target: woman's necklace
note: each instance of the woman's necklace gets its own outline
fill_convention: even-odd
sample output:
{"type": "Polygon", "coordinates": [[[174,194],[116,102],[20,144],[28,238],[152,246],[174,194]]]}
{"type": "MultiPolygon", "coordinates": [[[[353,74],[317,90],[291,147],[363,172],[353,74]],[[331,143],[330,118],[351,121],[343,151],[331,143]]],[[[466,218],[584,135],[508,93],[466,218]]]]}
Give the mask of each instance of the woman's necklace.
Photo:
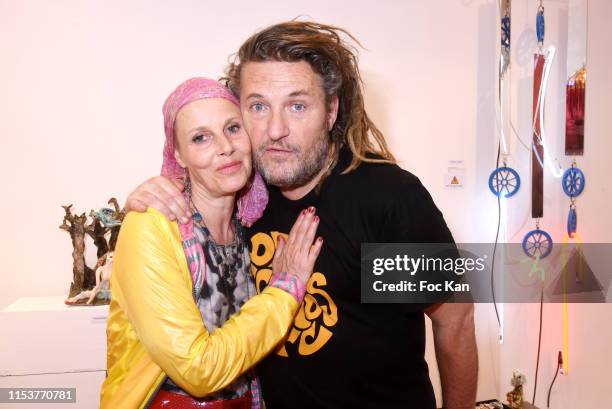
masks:
{"type": "MultiPolygon", "coordinates": [[[[216,286],[216,291],[220,291],[227,299],[228,317],[237,311],[240,306],[235,305],[235,291],[239,283],[238,277],[243,269],[246,262],[242,258],[243,246],[241,245],[242,237],[236,220],[232,218],[232,229],[234,236],[232,243],[227,245],[219,244],[210,231],[201,213],[191,200],[194,222],[202,229],[204,236],[204,247],[212,257],[213,269],[219,277],[219,281],[216,286]]],[[[247,276],[244,281],[247,300],[251,296],[247,276]]]]}
{"type": "Polygon", "coordinates": [[[206,223],[202,214],[191,199],[191,205],[194,211],[193,218],[197,225],[200,226],[204,234],[205,248],[208,248],[213,258],[218,270],[220,276],[225,280],[229,280],[228,284],[231,286],[235,285],[237,271],[236,268],[239,256],[238,252],[242,250],[242,246],[238,245],[239,239],[235,220],[232,220],[231,226],[234,237],[231,243],[227,245],[220,244],[212,234],[206,223]]]}
{"type": "MultiPolygon", "coordinates": [[[[190,203],[192,208],[194,221],[201,227],[202,227],[205,232],[214,243],[216,245],[220,244],[220,242],[214,235],[211,230],[207,225],[202,213],[199,210],[191,198],[190,203]]],[[[235,237],[236,233],[233,224],[235,223],[230,223],[230,232],[232,233],[233,237],[230,243],[235,241],[235,237]]]]}

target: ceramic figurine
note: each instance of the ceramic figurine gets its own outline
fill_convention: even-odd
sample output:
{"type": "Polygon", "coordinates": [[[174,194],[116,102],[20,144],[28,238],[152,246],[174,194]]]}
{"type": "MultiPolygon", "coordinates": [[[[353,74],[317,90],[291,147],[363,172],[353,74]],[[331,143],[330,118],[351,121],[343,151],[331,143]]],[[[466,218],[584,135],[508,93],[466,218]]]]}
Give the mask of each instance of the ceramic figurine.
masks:
{"type": "Polygon", "coordinates": [[[67,231],[71,236],[73,247],[73,278],[70,288],[68,297],[64,302],[69,305],[89,305],[108,304],[110,300],[109,282],[111,271],[113,254],[122,220],[125,215],[125,211],[121,210],[116,199],[112,198],[107,202],[115,208],[103,208],[97,211],[91,211],[88,218],[85,213],[78,215],[72,214],[72,205],[63,206],[65,213],[60,229],[67,231]],[[85,259],[85,235],[91,237],[97,249],[98,262],[93,269],[87,266],[85,259]]]}
{"type": "Polygon", "coordinates": [[[515,370],[512,377],[511,384],[514,388],[513,390],[507,393],[508,406],[513,409],[519,409],[522,407],[523,399],[523,385],[526,380],[525,376],[517,370],[515,370]]]}

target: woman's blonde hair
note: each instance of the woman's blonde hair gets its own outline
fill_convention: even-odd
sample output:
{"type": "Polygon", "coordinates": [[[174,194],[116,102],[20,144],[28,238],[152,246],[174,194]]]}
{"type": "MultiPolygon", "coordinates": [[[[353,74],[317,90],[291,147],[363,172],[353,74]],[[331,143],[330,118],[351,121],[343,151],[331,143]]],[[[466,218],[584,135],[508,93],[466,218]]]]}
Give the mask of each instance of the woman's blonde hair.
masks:
{"type": "Polygon", "coordinates": [[[362,89],[362,81],[358,67],[357,50],[342,39],[343,35],[354,41],[357,45],[361,45],[351,34],[342,28],[313,22],[304,22],[295,20],[271,26],[256,33],[245,41],[226,70],[226,77],[222,79],[233,92],[239,95],[240,89],[240,75],[243,64],[250,62],[280,61],[287,62],[306,61],[321,78],[328,106],[334,96],[338,96],[339,102],[337,119],[330,133],[333,152],[333,160],[322,180],[329,174],[337,162],[340,149],[347,144],[353,155],[352,161],[343,173],[349,172],[359,166],[361,162],[388,163],[395,163],[395,159],[388,147],[383,134],[370,119],[365,110],[362,89]]]}

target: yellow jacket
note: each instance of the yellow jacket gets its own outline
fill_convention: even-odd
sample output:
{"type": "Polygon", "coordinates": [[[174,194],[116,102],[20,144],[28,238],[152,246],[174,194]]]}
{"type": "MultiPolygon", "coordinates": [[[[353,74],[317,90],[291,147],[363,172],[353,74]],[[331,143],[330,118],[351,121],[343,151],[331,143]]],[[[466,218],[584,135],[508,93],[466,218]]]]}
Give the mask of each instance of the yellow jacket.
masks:
{"type": "Polygon", "coordinates": [[[199,310],[192,295],[192,282],[182,245],[178,225],[151,208],[145,213],[129,212],[123,223],[116,248],[111,284],[112,295],[107,326],[107,377],[101,389],[101,408],[140,408],[145,406],[168,375],[181,388],[194,396],[200,397],[221,389],[228,385],[238,376],[250,368],[274,348],[288,331],[298,306],[296,298],[279,288],[268,287],[260,294],[255,296],[242,306],[240,312],[211,334],[206,330],[199,310]]]}

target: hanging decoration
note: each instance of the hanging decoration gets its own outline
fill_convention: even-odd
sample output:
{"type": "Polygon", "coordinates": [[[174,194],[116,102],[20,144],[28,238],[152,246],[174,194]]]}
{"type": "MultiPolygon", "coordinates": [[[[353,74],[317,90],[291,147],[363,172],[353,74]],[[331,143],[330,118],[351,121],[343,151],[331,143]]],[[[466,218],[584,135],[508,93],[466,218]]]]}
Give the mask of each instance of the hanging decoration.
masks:
{"type": "Polygon", "coordinates": [[[548,256],[552,250],[553,244],[551,236],[545,231],[536,226],[537,228],[527,233],[522,243],[523,250],[528,257],[542,259],[548,256]]]}
{"type": "Polygon", "coordinates": [[[579,156],[583,155],[584,145],[584,130],[585,108],[586,69],[584,65],[577,71],[571,75],[567,82],[566,89],[566,117],[565,152],[566,156],[575,155],[579,156]]]}
{"type": "Polygon", "coordinates": [[[500,132],[499,153],[502,158],[502,162],[503,166],[499,166],[499,156],[497,162],[497,168],[490,174],[489,181],[489,187],[491,192],[496,196],[502,198],[509,198],[518,192],[521,182],[519,174],[512,168],[507,166],[507,159],[509,155],[509,149],[504,130],[504,104],[505,100],[504,95],[504,80],[506,79],[510,64],[511,24],[511,5],[510,0],[503,0],[500,4],[500,15],[501,19],[500,24],[501,31],[500,33],[501,43],[499,69],[499,81],[498,85],[499,93],[500,125],[500,132]]]}
{"type": "Polygon", "coordinates": [[[569,238],[573,238],[577,230],[577,215],[575,202],[577,197],[583,192],[585,185],[585,177],[582,171],[576,167],[576,161],[574,160],[571,167],[566,170],[562,178],[562,187],[564,192],[570,199],[570,204],[567,223],[567,231],[569,238]]]}
{"type": "Polygon", "coordinates": [[[509,66],[510,60],[511,25],[510,1],[506,0],[502,2],[502,9],[500,9],[501,21],[501,41],[500,64],[500,81],[504,78],[509,66]]]}
{"type": "Polygon", "coordinates": [[[520,187],[521,183],[520,177],[516,171],[504,165],[504,166],[498,168],[492,172],[489,178],[489,187],[491,191],[495,196],[499,196],[507,199],[517,193],[520,187]]]}
{"type": "MultiPolygon", "coordinates": [[[[571,167],[564,172],[561,182],[563,191],[569,197],[570,202],[567,220],[567,234],[564,238],[562,248],[563,312],[563,354],[558,363],[562,366],[561,374],[568,375],[569,348],[567,295],[568,291],[568,261],[567,247],[570,240],[578,245],[578,252],[574,251],[570,259],[578,259],[575,278],[569,282],[585,287],[585,277],[585,269],[590,270],[584,259],[582,251],[582,239],[578,231],[578,219],[576,203],[577,197],[583,193],[586,183],[586,179],[582,170],[578,168],[576,157],[584,154],[586,96],[588,33],[587,27],[588,21],[588,0],[574,0],[569,4],[567,28],[568,35],[566,72],[571,73],[566,84],[565,152],[565,156],[573,156],[571,167]]],[[[593,281],[597,284],[597,279],[593,277],[593,281]]],[[[600,285],[596,284],[596,288],[601,289],[600,285]]]]}
{"type": "Polygon", "coordinates": [[[535,222],[536,228],[525,235],[522,244],[523,250],[528,257],[541,259],[547,257],[552,250],[553,242],[550,234],[540,228],[540,220],[544,214],[543,208],[544,164],[545,138],[543,118],[546,87],[551,63],[555,53],[554,47],[550,48],[545,56],[542,50],[544,41],[545,27],[544,8],[541,0],[540,0],[536,18],[537,51],[534,56],[534,77],[532,123],[533,131],[531,157],[531,212],[535,222]]]}
{"type": "MultiPolygon", "coordinates": [[[[584,147],[584,126],[585,104],[586,72],[585,64],[569,77],[566,87],[566,115],[565,138],[565,154],[579,156],[583,155],[584,147]]],[[[585,177],[583,173],[577,166],[575,157],[572,162],[572,166],[564,173],[562,180],[562,187],[564,192],[570,199],[570,203],[567,222],[567,231],[569,238],[573,238],[577,230],[577,224],[576,197],[582,193],[585,185],[585,177]]]]}

